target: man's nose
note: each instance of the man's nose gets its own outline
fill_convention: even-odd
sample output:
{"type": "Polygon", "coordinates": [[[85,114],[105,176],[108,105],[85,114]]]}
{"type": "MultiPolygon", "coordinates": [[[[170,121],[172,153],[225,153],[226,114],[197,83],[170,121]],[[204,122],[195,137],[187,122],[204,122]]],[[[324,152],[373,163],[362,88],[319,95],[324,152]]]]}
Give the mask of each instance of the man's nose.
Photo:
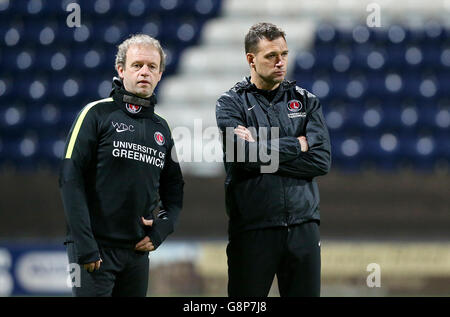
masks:
{"type": "Polygon", "coordinates": [[[150,70],[148,66],[147,65],[143,65],[140,70],[140,75],[147,76],[150,74],[150,70]]]}
{"type": "Polygon", "coordinates": [[[279,57],[277,61],[275,66],[277,67],[281,67],[285,65],[285,62],[283,58],[279,57]]]}

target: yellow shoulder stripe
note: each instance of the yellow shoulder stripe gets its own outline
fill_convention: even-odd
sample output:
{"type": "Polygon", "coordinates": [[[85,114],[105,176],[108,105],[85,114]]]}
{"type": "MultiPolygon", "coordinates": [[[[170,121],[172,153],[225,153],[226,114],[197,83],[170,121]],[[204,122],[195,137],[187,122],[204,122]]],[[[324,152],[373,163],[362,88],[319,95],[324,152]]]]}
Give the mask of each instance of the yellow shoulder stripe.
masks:
{"type": "Polygon", "coordinates": [[[78,134],[84,119],[89,110],[98,103],[103,102],[113,101],[113,98],[106,98],[96,101],[92,102],[86,105],[81,112],[77,120],[72,133],[67,150],[65,157],[66,159],[70,159],[72,155],[73,150],[78,134]]]}
{"type": "Polygon", "coordinates": [[[159,114],[155,112],[153,113],[162,119],[166,121],[167,121],[164,117],[159,114]]]}

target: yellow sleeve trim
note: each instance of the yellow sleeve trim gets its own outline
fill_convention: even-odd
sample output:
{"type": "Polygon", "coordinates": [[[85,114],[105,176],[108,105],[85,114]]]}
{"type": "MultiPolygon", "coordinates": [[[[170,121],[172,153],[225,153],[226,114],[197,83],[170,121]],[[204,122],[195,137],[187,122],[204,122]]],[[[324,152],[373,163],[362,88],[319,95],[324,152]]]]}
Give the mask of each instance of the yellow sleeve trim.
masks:
{"type": "Polygon", "coordinates": [[[101,102],[104,102],[113,101],[113,98],[107,98],[92,102],[85,106],[82,111],[77,120],[72,133],[67,150],[65,157],[66,159],[70,159],[72,155],[73,150],[78,134],[84,119],[87,113],[92,107],[101,102]]]}

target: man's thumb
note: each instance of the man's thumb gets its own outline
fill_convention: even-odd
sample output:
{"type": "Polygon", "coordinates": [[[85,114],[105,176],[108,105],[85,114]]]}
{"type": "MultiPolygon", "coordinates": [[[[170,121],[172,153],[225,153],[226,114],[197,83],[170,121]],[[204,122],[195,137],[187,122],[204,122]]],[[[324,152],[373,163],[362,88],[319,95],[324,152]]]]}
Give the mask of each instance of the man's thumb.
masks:
{"type": "Polygon", "coordinates": [[[153,222],[152,218],[151,220],[147,220],[143,218],[145,217],[141,217],[142,221],[145,226],[152,226],[153,222]]]}

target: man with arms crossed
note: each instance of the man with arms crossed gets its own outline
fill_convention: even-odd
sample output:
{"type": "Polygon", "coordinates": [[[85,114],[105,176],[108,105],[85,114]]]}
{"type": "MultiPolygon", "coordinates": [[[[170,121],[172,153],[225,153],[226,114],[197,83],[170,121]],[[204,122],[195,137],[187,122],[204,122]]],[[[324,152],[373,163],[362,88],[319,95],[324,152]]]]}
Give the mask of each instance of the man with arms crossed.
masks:
{"type": "Polygon", "coordinates": [[[294,81],[285,80],[288,57],[288,49],[284,32],[275,25],[268,23],[259,23],[252,26],[245,38],[245,49],[251,75],[238,83],[218,99],[216,106],[217,124],[223,135],[226,176],[225,185],[226,207],[229,218],[229,242],[227,247],[228,267],[228,296],[267,296],[276,274],[281,296],[320,296],[320,275],[319,194],[315,177],[328,173],[331,163],[330,144],[329,137],[318,98],[304,89],[298,87],[294,81]],[[251,148],[255,146],[267,149],[272,160],[277,159],[278,168],[272,173],[263,173],[264,162],[260,157],[253,161],[248,158],[251,148]],[[239,143],[244,143],[245,160],[238,161],[235,155],[228,156],[229,152],[237,153],[239,143]],[[259,135],[251,132],[252,128],[259,132],[261,128],[268,130],[266,141],[259,135]],[[272,135],[270,128],[278,128],[278,136],[272,135]]]}
{"type": "Polygon", "coordinates": [[[80,111],[68,136],[59,181],[68,229],[66,244],[69,262],[81,265],[80,276],[74,275],[73,296],[146,296],[149,272],[149,252],[155,250],[173,230],[182,206],[184,184],[180,168],[175,157],[175,149],[170,130],[165,120],[154,113],[156,99],[153,92],[161,78],[165,65],[165,55],[159,42],[148,35],[133,35],[118,46],[115,66],[120,78],[114,78],[111,97],[90,103],[80,111]],[[155,220],[152,212],[160,202],[160,210],[155,220]]]}

